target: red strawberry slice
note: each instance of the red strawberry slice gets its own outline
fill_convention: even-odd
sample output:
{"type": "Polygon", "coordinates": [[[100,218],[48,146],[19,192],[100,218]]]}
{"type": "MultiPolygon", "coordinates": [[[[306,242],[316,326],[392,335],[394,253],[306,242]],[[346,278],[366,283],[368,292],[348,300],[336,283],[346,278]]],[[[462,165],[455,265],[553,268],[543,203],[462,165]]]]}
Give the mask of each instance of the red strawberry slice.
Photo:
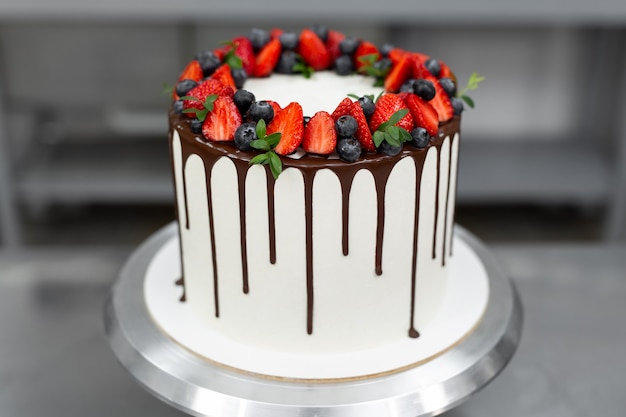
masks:
{"type": "Polygon", "coordinates": [[[266,102],[270,104],[274,111],[274,113],[275,115],[282,110],[281,106],[275,101],[269,100],[265,100],[266,102]]]}
{"type": "Polygon", "coordinates": [[[333,112],[331,116],[335,122],[339,117],[340,117],[344,115],[349,115],[350,114],[352,110],[352,106],[353,102],[350,98],[346,97],[341,101],[337,107],[333,112]]]}
{"type": "Polygon", "coordinates": [[[392,61],[392,65],[395,66],[404,56],[408,54],[408,52],[400,48],[393,48],[388,54],[388,58],[392,61]]]}
{"type": "Polygon", "coordinates": [[[435,87],[436,94],[434,98],[430,102],[437,112],[439,117],[439,122],[445,122],[453,118],[454,114],[454,110],[449,97],[439,82],[437,78],[431,75],[427,75],[426,79],[432,82],[435,87]]]}
{"type": "Polygon", "coordinates": [[[414,121],[416,127],[421,127],[425,128],[430,136],[437,136],[439,120],[438,114],[434,107],[428,102],[427,102],[416,95],[411,93],[406,95],[404,98],[405,103],[409,109],[414,121]]]}
{"type": "Polygon", "coordinates": [[[357,123],[357,130],[355,136],[361,145],[362,149],[366,151],[373,152],[377,151],[375,145],[373,141],[372,134],[368,125],[367,120],[360,105],[358,101],[351,104],[350,115],[356,119],[357,123]]]}
{"type": "MultiPolygon", "coordinates": [[[[371,117],[369,126],[372,132],[376,131],[381,124],[389,120],[393,114],[400,110],[408,108],[400,96],[393,94],[385,94],[379,98],[376,104],[375,110],[371,117]]],[[[414,122],[410,110],[396,125],[410,132],[413,128],[414,122]]]]}
{"type": "Polygon", "coordinates": [[[210,78],[221,81],[225,85],[230,87],[235,90],[237,89],[236,85],[231,73],[231,69],[228,64],[224,64],[217,68],[210,78]]]}
{"type": "Polygon", "coordinates": [[[281,52],[281,42],[276,38],[269,41],[259,52],[256,58],[255,67],[253,73],[253,77],[266,77],[271,74],[279,60],[281,52]]]}
{"type": "Polygon", "coordinates": [[[412,61],[411,70],[411,77],[417,79],[423,79],[432,76],[432,74],[425,67],[422,60],[418,55],[412,54],[414,58],[412,61]]]}
{"type": "Polygon", "coordinates": [[[277,113],[267,127],[267,135],[278,132],[281,132],[281,139],[274,149],[277,154],[282,155],[287,155],[293,153],[303,140],[303,133],[304,129],[303,118],[303,111],[301,106],[296,102],[292,102],[281,111],[277,113]]]}
{"type": "Polygon", "coordinates": [[[278,39],[284,32],[282,29],[278,28],[272,28],[269,33],[271,39],[278,39]]]}
{"type": "Polygon", "coordinates": [[[357,71],[368,64],[367,60],[361,59],[370,55],[375,55],[376,60],[380,59],[381,55],[378,49],[374,44],[367,41],[363,41],[357,48],[354,55],[354,59],[355,67],[357,71]]]}
{"type": "Polygon", "coordinates": [[[241,59],[243,68],[248,75],[252,75],[256,64],[256,59],[251,41],[246,37],[237,37],[232,40],[235,45],[235,55],[241,59]]]}
{"type": "Polygon", "coordinates": [[[178,81],[185,79],[189,79],[193,80],[197,82],[201,81],[203,78],[203,72],[201,67],[199,61],[195,60],[190,61],[187,65],[183,70],[178,79],[178,81]]]}
{"type": "Polygon", "coordinates": [[[307,152],[322,155],[328,155],[332,153],[336,147],[337,137],[334,125],[334,121],[329,113],[324,111],[319,111],[309,121],[304,130],[302,145],[303,149],[307,152]]]}
{"type": "MultiPolygon", "coordinates": [[[[183,100],[183,109],[193,109],[204,110],[204,102],[208,96],[213,95],[232,97],[234,93],[233,89],[229,86],[224,85],[221,81],[213,79],[207,79],[195,87],[187,93],[187,96],[195,97],[198,100],[183,100]]],[[[193,118],[195,117],[195,113],[187,113],[188,117],[193,118]]]]}
{"type": "Polygon", "coordinates": [[[330,54],[333,61],[341,55],[341,52],[339,46],[342,40],[346,37],[343,33],[333,30],[328,30],[328,36],[325,45],[330,54]]]}
{"type": "Polygon", "coordinates": [[[410,55],[406,54],[398,61],[398,63],[393,66],[391,70],[386,77],[384,83],[384,87],[385,91],[394,93],[398,91],[402,85],[411,75],[412,59],[410,55]]]}
{"type": "Polygon", "coordinates": [[[442,61],[441,60],[439,61],[441,70],[440,68],[439,78],[444,78],[444,77],[452,79],[455,83],[456,84],[457,84],[457,80],[455,75],[451,70],[449,66],[442,61]]]}
{"type": "Polygon", "coordinates": [[[236,129],[242,124],[242,118],[232,98],[228,96],[222,96],[215,101],[213,110],[207,114],[202,126],[202,132],[205,138],[212,141],[230,141],[234,140],[234,136],[236,129]]]}
{"type": "Polygon", "coordinates": [[[306,64],[310,66],[315,70],[323,70],[329,68],[332,63],[332,58],[323,41],[310,29],[306,28],[301,31],[297,51],[302,57],[306,64]]]}

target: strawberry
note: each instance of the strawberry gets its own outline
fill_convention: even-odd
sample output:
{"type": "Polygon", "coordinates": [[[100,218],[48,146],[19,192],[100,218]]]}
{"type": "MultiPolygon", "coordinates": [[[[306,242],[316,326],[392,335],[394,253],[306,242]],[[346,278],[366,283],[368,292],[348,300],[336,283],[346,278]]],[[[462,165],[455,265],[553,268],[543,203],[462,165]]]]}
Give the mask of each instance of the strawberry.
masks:
{"type": "Polygon", "coordinates": [[[242,122],[241,116],[232,98],[228,96],[218,97],[214,104],[213,110],[208,113],[206,118],[203,123],[202,128],[202,132],[205,138],[212,141],[233,141],[235,132],[242,122]]]}
{"type": "Polygon", "coordinates": [[[323,41],[310,29],[306,28],[301,31],[297,51],[302,57],[306,64],[310,66],[315,70],[323,70],[329,68],[332,63],[332,58],[323,41]]]}
{"type": "Polygon", "coordinates": [[[412,60],[411,55],[405,54],[392,68],[386,77],[384,83],[384,87],[385,91],[394,93],[398,91],[404,82],[410,77],[411,71],[412,60]]]}
{"type": "Polygon", "coordinates": [[[282,29],[278,28],[272,28],[269,33],[271,39],[278,39],[284,32],[282,29]]]}
{"type": "Polygon", "coordinates": [[[178,81],[185,79],[189,79],[193,80],[197,82],[201,81],[204,77],[203,76],[203,72],[199,62],[195,60],[190,61],[187,65],[183,70],[178,79],[178,81]]]}
{"type": "Polygon", "coordinates": [[[251,41],[246,37],[237,37],[232,40],[235,45],[235,55],[241,59],[243,68],[249,76],[253,74],[256,62],[255,63],[256,59],[251,41]]]}
{"type": "Polygon", "coordinates": [[[334,151],[337,140],[337,136],[334,125],[335,123],[330,114],[324,111],[321,111],[316,113],[309,121],[304,130],[302,145],[303,149],[307,152],[323,155],[328,155],[334,151]]]}
{"type": "Polygon", "coordinates": [[[411,78],[422,79],[433,76],[425,67],[420,57],[415,54],[411,55],[415,58],[412,60],[411,71],[411,78]]]}
{"type": "Polygon", "coordinates": [[[343,33],[333,30],[328,30],[328,36],[325,45],[331,56],[332,62],[341,55],[341,50],[340,52],[339,46],[340,42],[346,37],[343,33]]]}
{"type": "Polygon", "coordinates": [[[331,116],[335,122],[339,117],[340,117],[344,115],[348,115],[351,113],[352,105],[353,101],[349,98],[347,97],[345,98],[344,98],[333,112],[331,116]]]}
{"type": "MultiPolygon", "coordinates": [[[[191,90],[187,94],[187,96],[195,97],[198,100],[183,100],[183,109],[190,109],[194,108],[199,110],[203,110],[204,106],[203,104],[207,97],[214,94],[220,96],[225,96],[232,97],[234,93],[233,89],[229,86],[224,85],[221,81],[213,79],[207,79],[191,90]]],[[[188,113],[188,117],[193,118],[196,116],[192,113],[188,113]]]]}
{"type": "MultiPolygon", "coordinates": [[[[370,119],[369,126],[372,132],[376,131],[381,124],[389,120],[392,115],[398,111],[404,109],[408,109],[406,105],[400,96],[393,94],[385,94],[379,98],[376,104],[375,110],[370,119]]],[[[409,111],[396,125],[410,132],[413,128],[413,119],[411,114],[409,111]]]]}
{"type": "Polygon", "coordinates": [[[226,57],[227,50],[228,50],[226,46],[224,46],[213,50],[213,53],[216,55],[220,62],[223,62],[225,55],[226,57]]]}
{"type": "Polygon", "coordinates": [[[449,97],[439,82],[437,78],[429,74],[425,79],[431,81],[435,87],[436,94],[434,98],[430,102],[437,112],[439,116],[439,121],[444,122],[450,120],[454,115],[454,108],[453,108],[449,97]]]}
{"type": "Polygon", "coordinates": [[[232,76],[230,66],[227,64],[223,64],[212,74],[210,78],[212,79],[221,81],[225,85],[230,87],[235,90],[237,89],[235,82],[232,76]]]}
{"type": "Polygon", "coordinates": [[[441,60],[439,61],[441,70],[440,71],[439,78],[443,78],[444,77],[449,78],[453,80],[455,84],[457,84],[457,80],[455,75],[451,70],[449,66],[442,61],[441,60]]]}
{"type": "Polygon", "coordinates": [[[351,104],[351,108],[349,114],[354,117],[357,122],[357,131],[355,135],[356,138],[360,143],[363,150],[371,152],[375,152],[376,148],[372,138],[371,132],[361,106],[358,101],[351,104]]]}
{"type": "Polygon", "coordinates": [[[282,110],[281,106],[275,101],[269,100],[265,100],[266,102],[270,104],[274,111],[274,114],[276,114],[282,110]]]}
{"type": "Polygon", "coordinates": [[[421,127],[425,128],[430,136],[437,136],[438,132],[439,117],[437,112],[433,106],[415,94],[410,93],[405,95],[404,100],[405,103],[409,109],[414,121],[416,127],[421,127]]]}
{"type": "Polygon", "coordinates": [[[293,153],[296,149],[302,143],[304,127],[303,120],[303,111],[301,106],[296,102],[292,102],[274,116],[274,117],[267,127],[267,135],[278,132],[281,132],[281,139],[274,149],[275,152],[280,155],[287,155],[293,153]]]}
{"type": "Polygon", "coordinates": [[[380,59],[381,55],[377,47],[372,43],[366,41],[362,41],[355,52],[354,57],[354,61],[356,70],[358,71],[364,66],[368,65],[367,61],[364,57],[371,55],[375,57],[374,62],[380,59]]]}
{"type": "Polygon", "coordinates": [[[402,58],[409,53],[408,52],[400,48],[392,48],[388,55],[388,58],[392,61],[392,65],[394,66],[399,62],[401,58],[402,58]]]}
{"type": "Polygon", "coordinates": [[[271,74],[279,60],[281,52],[281,42],[276,38],[269,41],[259,52],[256,58],[255,67],[253,73],[253,77],[266,77],[271,74]]]}

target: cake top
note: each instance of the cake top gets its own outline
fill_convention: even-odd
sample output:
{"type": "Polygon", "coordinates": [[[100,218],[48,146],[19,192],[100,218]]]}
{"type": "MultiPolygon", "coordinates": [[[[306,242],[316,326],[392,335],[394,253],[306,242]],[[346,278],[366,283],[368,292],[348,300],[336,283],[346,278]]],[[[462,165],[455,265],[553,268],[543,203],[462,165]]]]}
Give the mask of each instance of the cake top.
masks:
{"type": "Polygon", "coordinates": [[[441,128],[463,112],[463,100],[472,105],[471,100],[457,92],[457,79],[445,62],[420,53],[407,51],[387,44],[379,47],[369,42],[318,25],[298,32],[253,29],[245,36],[237,37],[215,49],[199,52],[182,71],[175,86],[172,111],[188,121],[190,130],[206,142],[232,143],[239,151],[257,151],[250,163],[268,164],[275,178],[282,172],[282,157],[301,158],[309,157],[339,159],[348,163],[355,162],[371,152],[391,156],[399,155],[405,146],[425,150],[439,134],[441,128]]]}

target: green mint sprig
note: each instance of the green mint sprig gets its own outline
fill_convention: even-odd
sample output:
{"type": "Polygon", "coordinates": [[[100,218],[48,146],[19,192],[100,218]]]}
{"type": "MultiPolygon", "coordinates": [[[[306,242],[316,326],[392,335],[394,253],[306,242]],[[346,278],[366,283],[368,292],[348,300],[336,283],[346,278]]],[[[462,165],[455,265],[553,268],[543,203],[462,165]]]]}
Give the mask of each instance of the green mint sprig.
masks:
{"type": "Polygon", "coordinates": [[[184,96],[180,98],[183,100],[190,100],[199,102],[203,104],[204,109],[189,108],[191,109],[184,109],[182,113],[195,113],[196,117],[201,121],[204,121],[209,112],[213,111],[214,103],[219,96],[215,94],[207,96],[204,102],[195,97],[191,96],[184,96]]]}
{"type": "Polygon", "coordinates": [[[249,164],[258,164],[269,165],[271,171],[274,178],[277,179],[283,169],[281,160],[274,150],[275,146],[279,143],[282,135],[279,131],[269,135],[266,135],[266,122],[262,119],[257,122],[256,131],[257,139],[251,141],[250,146],[258,150],[265,151],[265,152],[257,155],[250,160],[249,164]]]}
{"type": "Polygon", "coordinates": [[[229,65],[231,69],[239,69],[243,67],[243,62],[241,58],[235,53],[237,45],[232,41],[225,41],[220,43],[227,46],[230,46],[226,52],[223,59],[223,63],[225,63],[229,65]]]}
{"type": "Polygon", "coordinates": [[[474,108],[474,101],[470,97],[466,95],[467,92],[476,90],[481,82],[485,80],[485,77],[480,75],[476,72],[473,72],[470,76],[467,84],[465,88],[456,95],[463,100],[470,108],[474,108]]]}
{"type": "Polygon", "coordinates": [[[359,57],[358,60],[363,65],[359,68],[358,72],[375,78],[376,80],[373,86],[383,86],[385,77],[386,77],[390,70],[390,68],[380,68],[375,65],[380,58],[379,54],[374,53],[365,55],[359,57]]]}
{"type": "MultiPolygon", "coordinates": [[[[364,95],[363,97],[368,97],[372,102],[376,103],[385,92],[383,89],[376,97],[372,94],[368,95],[364,95]]],[[[351,94],[353,93],[347,95],[348,97],[353,98],[357,100],[359,100],[361,97],[355,94],[351,94]]]]}
{"type": "Polygon", "coordinates": [[[168,83],[163,83],[162,92],[163,95],[170,96],[174,93],[175,89],[175,86],[173,86],[168,83]]]}
{"type": "Polygon", "coordinates": [[[402,109],[395,112],[389,119],[389,120],[381,124],[373,134],[373,139],[374,143],[377,148],[381,145],[383,141],[387,141],[391,146],[401,146],[404,142],[408,142],[412,140],[411,134],[405,129],[394,125],[397,123],[410,111],[407,109],[402,109]]]}
{"type": "Polygon", "coordinates": [[[314,68],[306,64],[306,62],[301,58],[303,57],[298,56],[297,61],[292,68],[293,72],[297,73],[301,73],[304,77],[304,78],[308,79],[312,76],[315,71],[314,68]]]}

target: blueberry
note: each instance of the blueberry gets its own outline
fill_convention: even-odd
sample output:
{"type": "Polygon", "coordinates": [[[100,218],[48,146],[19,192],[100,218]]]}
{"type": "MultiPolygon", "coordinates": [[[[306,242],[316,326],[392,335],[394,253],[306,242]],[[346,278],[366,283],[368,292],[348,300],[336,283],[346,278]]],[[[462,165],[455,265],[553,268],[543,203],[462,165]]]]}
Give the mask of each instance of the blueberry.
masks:
{"type": "Polygon", "coordinates": [[[397,155],[401,151],[403,147],[402,144],[396,146],[391,144],[385,140],[379,145],[378,150],[385,155],[389,156],[393,156],[397,155]]]}
{"type": "Polygon", "coordinates": [[[441,69],[440,64],[438,60],[434,58],[428,58],[430,59],[426,60],[424,64],[426,68],[433,76],[438,77],[441,69]]]}
{"type": "Polygon", "coordinates": [[[408,79],[410,80],[406,80],[401,86],[399,91],[401,92],[405,92],[414,93],[415,90],[414,89],[415,79],[408,79]]]}
{"type": "Polygon", "coordinates": [[[177,83],[175,88],[176,94],[180,97],[186,96],[188,92],[192,89],[197,86],[197,82],[193,80],[189,79],[183,79],[177,83]]]}
{"type": "Polygon", "coordinates": [[[358,124],[355,118],[349,115],[346,115],[339,117],[335,123],[335,128],[337,135],[341,138],[348,138],[354,135],[358,128],[358,124]]]}
{"type": "Polygon", "coordinates": [[[236,147],[240,150],[244,151],[248,151],[253,149],[250,144],[252,141],[257,139],[256,130],[256,123],[242,123],[236,130],[234,136],[234,140],[236,147]]]}
{"type": "Polygon", "coordinates": [[[249,31],[248,37],[252,44],[253,48],[257,51],[263,48],[270,40],[270,35],[268,31],[258,28],[254,28],[249,31]]]}
{"type": "Polygon", "coordinates": [[[455,96],[456,92],[456,84],[451,78],[443,77],[439,79],[439,82],[444,90],[448,95],[450,97],[451,97],[455,96]]]}
{"type": "Polygon", "coordinates": [[[247,112],[251,105],[255,100],[254,94],[244,89],[238,89],[233,96],[233,100],[241,115],[248,113],[247,112]]]}
{"type": "Polygon", "coordinates": [[[293,67],[297,64],[298,60],[298,54],[292,50],[287,50],[281,53],[280,58],[277,65],[276,64],[275,72],[283,74],[290,74],[294,73],[293,67]]]}
{"type": "Polygon", "coordinates": [[[197,134],[201,133],[203,122],[196,118],[194,119],[192,119],[190,123],[190,127],[192,132],[197,134]]]}
{"type": "Polygon", "coordinates": [[[414,82],[414,93],[424,100],[428,101],[432,100],[435,96],[436,92],[435,88],[432,82],[424,79],[416,79],[414,82]]]}
{"type": "Polygon", "coordinates": [[[324,42],[326,42],[328,38],[328,29],[326,26],[318,24],[313,24],[310,29],[317,34],[318,37],[324,42]]]}
{"type": "Polygon", "coordinates": [[[214,52],[208,50],[197,53],[196,57],[202,69],[204,77],[206,77],[210,75],[221,65],[221,61],[214,52]]]}
{"type": "Polygon", "coordinates": [[[376,69],[382,72],[391,69],[392,65],[392,61],[388,58],[382,58],[374,63],[373,66],[376,69]]]}
{"type": "Polygon", "coordinates": [[[273,119],[274,115],[274,110],[272,106],[266,101],[256,101],[251,104],[249,110],[248,108],[247,117],[250,122],[257,122],[262,119],[267,123],[268,123],[273,119]]]}
{"type": "Polygon", "coordinates": [[[297,33],[293,32],[284,32],[279,36],[279,40],[281,44],[283,50],[292,50],[296,48],[298,44],[299,41],[299,37],[297,33]]]}
{"type": "Polygon", "coordinates": [[[391,44],[387,43],[384,43],[380,49],[381,56],[386,57],[388,57],[389,53],[394,49],[395,49],[395,46],[391,44]]]}
{"type": "Polygon", "coordinates": [[[415,127],[411,132],[412,139],[411,143],[414,147],[419,148],[425,148],[428,144],[430,140],[430,136],[425,128],[421,127],[415,127]]]}
{"type": "Polygon", "coordinates": [[[361,42],[360,40],[354,37],[345,37],[339,44],[339,48],[342,54],[349,55],[351,55],[355,53],[357,49],[361,42]]]}
{"type": "Polygon", "coordinates": [[[359,142],[353,137],[348,138],[342,138],[337,141],[336,149],[341,159],[342,159],[348,162],[354,162],[360,157],[361,153],[361,146],[359,142]]]}
{"type": "Polygon", "coordinates": [[[173,105],[173,110],[175,114],[182,114],[183,108],[183,101],[181,100],[176,100],[173,105]]]}
{"type": "Polygon", "coordinates": [[[375,109],[375,104],[371,98],[367,96],[364,96],[360,98],[359,97],[358,101],[361,107],[366,118],[371,116],[374,113],[375,109]]]}
{"type": "Polygon", "coordinates": [[[233,68],[235,69],[231,69],[231,74],[235,83],[235,86],[239,89],[243,88],[244,85],[248,77],[248,75],[244,68],[233,68]]]}
{"type": "Polygon", "coordinates": [[[454,110],[454,115],[459,115],[463,112],[464,108],[464,104],[462,99],[457,97],[452,97],[451,99],[451,103],[454,110]]]}
{"type": "Polygon", "coordinates": [[[309,122],[311,119],[311,117],[309,116],[304,116],[303,119],[303,123],[305,127],[306,127],[306,126],[309,122]]]}
{"type": "Polygon", "coordinates": [[[351,56],[346,55],[342,55],[336,59],[334,64],[335,72],[339,75],[349,75],[354,72],[354,68],[351,56]]]}

